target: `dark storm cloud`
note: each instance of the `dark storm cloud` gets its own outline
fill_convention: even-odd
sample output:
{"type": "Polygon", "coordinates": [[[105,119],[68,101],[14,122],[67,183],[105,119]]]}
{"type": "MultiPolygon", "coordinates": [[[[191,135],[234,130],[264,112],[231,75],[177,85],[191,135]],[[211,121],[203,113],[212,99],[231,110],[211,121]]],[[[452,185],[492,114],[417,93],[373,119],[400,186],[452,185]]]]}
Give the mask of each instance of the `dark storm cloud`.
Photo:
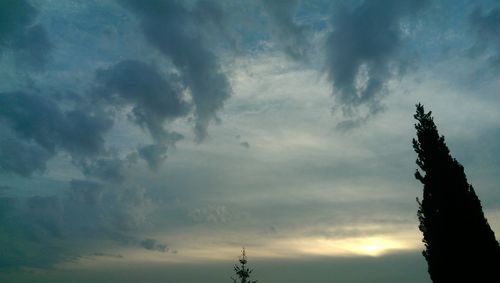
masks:
{"type": "Polygon", "coordinates": [[[11,138],[3,136],[1,140],[2,170],[6,172],[13,172],[27,177],[36,171],[44,171],[47,160],[54,156],[58,150],[63,150],[71,154],[74,159],[80,159],[83,155],[87,158],[101,154],[104,150],[104,135],[112,126],[112,121],[102,113],[89,108],[82,107],[78,109],[63,110],[55,101],[48,96],[36,95],[23,92],[0,93],[0,121],[16,136],[11,138]]]}
{"type": "Polygon", "coordinates": [[[414,15],[420,10],[425,1],[413,0],[385,0],[381,1],[363,1],[360,5],[353,8],[339,7],[333,18],[333,30],[327,38],[327,68],[328,76],[334,87],[334,94],[344,116],[357,118],[357,108],[362,105],[366,106],[370,115],[380,110],[380,103],[384,87],[389,79],[396,73],[401,66],[400,53],[403,43],[403,33],[401,24],[404,19],[414,15]]]}
{"type": "Polygon", "coordinates": [[[25,62],[35,67],[41,67],[45,65],[52,47],[45,30],[43,26],[36,22],[37,10],[28,1],[22,0],[5,0],[0,2],[0,53],[3,48],[8,48],[15,52],[16,57],[22,62],[25,62]]]}
{"type": "Polygon", "coordinates": [[[279,48],[283,49],[285,53],[292,58],[297,60],[304,59],[308,48],[307,31],[305,26],[297,24],[294,20],[294,18],[299,1],[297,0],[290,1],[286,0],[274,0],[270,1],[261,1],[271,20],[271,24],[270,28],[279,48]]]}
{"type": "Polygon", "coordinates": [[[211,37],[205,33],[212,33],[218,29],[209,28],[218,24],[220,19],[220,11],[214,2],[210,4],[211,9],[204,10],[203,17],[200,17],[198,5],[207,5],[205,1],[196,2],[194,8],[188,9],[179,2],[175,1],[148,1],[144,2],[124,0],[125,6],[129,8],[140,17],[142,29],[148,41],[172,61],[181,75],[182,81],[190,91],[195,109],[195,131],[198,141],[203,140],[207,134],[207,128],[210,122],[217,120],[216,114],[223,106],[225,100],[229,98],[231,90],[227,77],[222,73],[216,56],[205,38],[211,37]],[[212,11],[216,14],[211,15],[212,11]]]}
{"type": "Polygon", "coordinates": [[[164,128],[164,122],[170,121],[187,114],[188,106],[181,98],[182,93],[182,89],[176,77],[170,76],[166,81],[158,69],[153,66],[137,61],[131,60],[127,60],[105,69],[98,70],[96,74],[97,81],[100,85],[101,90],[99,92],[102,98],[106,99],[111,105],[118,106],[128,105],[132,106],[132,111],[133,121],[142,126],[148,129],[154,139],[160,142],[165,142],[180,137],[177,135],[168,133],[164,128]]]}
{"type": "Polygon", "coordinates": [[[469,19],[474,31],[476,32],[479,40],[475,47],[476,51],[478,49],[486,53],[490,48],[489,59],[492,65],[500,70],[500,7],[497,6],[485,12],[479,7],[475,9],[470,15],[469,19]]]}

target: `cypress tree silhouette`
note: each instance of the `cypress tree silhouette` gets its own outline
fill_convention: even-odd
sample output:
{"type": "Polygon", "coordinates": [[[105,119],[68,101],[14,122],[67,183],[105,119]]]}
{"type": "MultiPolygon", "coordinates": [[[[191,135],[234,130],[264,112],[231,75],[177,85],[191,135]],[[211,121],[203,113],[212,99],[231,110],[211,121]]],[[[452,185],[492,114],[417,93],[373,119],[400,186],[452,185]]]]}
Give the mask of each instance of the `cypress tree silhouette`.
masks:
{"type": "Polygon", "coordinates": [[[430,112],[425,113],[423,105],[417,104],[414,117],[418,122],[415,126],[417,134],[417,140],[413,138],[413,147],[418,156],[416,163],[425,174],[424,177],[418,169],[414,175],[423,185],[423,199],[421,203],[417,197],[419,205],[418,216],[425,246],[423,254],[428,264],[428,271],[433,282],[500,282],[500,247],[483,213],[481,204],[472,186],[467,181],[463,166],[451,156],[445,141],[444,136],[440,136],[430,112]]]}
{"type": "MultiPolygon", "coordinates": [[[[234,270],[236,274],[240,280],[240,283],[256,283],[257,281],[258,280],[251,281],[253,280],[249,280],[250,275],[253,271],[253,268],[252,270],[246,267],[247,262],[246,252],[244,247],[242,251],[242,256],[239,257],[239,260],[240,266],[236,265],[234,266],[234,270]]],[[[239,282],[235,278],[231,277],[234,283],[235,283],[239,282]]]]}

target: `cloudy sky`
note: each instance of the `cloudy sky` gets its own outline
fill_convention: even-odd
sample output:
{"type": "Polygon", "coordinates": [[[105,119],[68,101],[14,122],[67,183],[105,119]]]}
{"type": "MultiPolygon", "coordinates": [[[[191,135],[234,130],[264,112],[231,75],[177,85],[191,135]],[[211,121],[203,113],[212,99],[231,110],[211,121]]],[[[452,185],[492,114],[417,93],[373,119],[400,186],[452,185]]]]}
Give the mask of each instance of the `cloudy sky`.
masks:
{"type": "Polygon", "coordinates": [[[94,0],[0,0],[0,282],[228,282],[242,247],[246,247],[255,278],[262,282],[429,282],[416,213],[421,186],[413,177],[416,156],[412,150],[414,104],[421,102],[433,113],[441,134],[445,135],[453,156],[464,165],[469,181],[474,185],[493,230],[500,236],[500,144],[500,4],[496,1],[437,0],[273,1],[189,0],[184,1],[94,0]]]}

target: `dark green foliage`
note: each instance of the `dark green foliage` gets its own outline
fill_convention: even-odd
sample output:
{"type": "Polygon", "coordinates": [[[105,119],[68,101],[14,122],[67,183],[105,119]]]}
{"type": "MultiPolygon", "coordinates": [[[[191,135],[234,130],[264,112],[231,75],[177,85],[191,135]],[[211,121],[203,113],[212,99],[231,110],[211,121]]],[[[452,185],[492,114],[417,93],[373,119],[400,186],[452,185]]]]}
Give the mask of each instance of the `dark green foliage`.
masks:
{"type": "Polygon", "coordinates": [[[433,282],[500,282],[500,247],[483,213],[481,204],[473,188],[468,182],[462,166],[458,161],[451,156],[443,136],[440,137],[430,112],[425,113],[423,105],[418,104],[414,117],[418,122],[415,126],[417,133],[417,139],[413,139],[413,147],[418,156],[416,163],[425,174],[424,176],[418,169],[414,176],[424,185],[422,202],[418,201],[419,205],[418,216],[420,224],[419,229],[423,232],[425,247],[423,254],[428,264],[428,271],[433,282]]]}
{"type": "MultiPolygon", "coordinates": [[[[256,280],[249,280],[250,274],[254,271],[246,267],[247,261],[245,249],[242,250],[242,255],[239,259],[240,266],[236,265],[234,266],[234,270],[241,283],[255,283],[258,281],[256,280]]],[[[235,278],[231,277],[234,283],[235,283],[239,282],[235,278]]]]}

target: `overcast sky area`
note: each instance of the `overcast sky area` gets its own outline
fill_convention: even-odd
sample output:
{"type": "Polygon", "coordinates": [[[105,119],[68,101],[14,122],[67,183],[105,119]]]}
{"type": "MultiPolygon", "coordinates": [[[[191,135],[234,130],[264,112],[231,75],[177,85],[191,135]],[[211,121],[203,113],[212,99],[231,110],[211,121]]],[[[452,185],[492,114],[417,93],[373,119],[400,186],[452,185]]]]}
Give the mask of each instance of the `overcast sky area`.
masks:
{"type": "Polygon", "coordinates": [[[467,176],[482,202],[483,210],[498,238],[500,230],[500,3],[495,0],[482,0],[278,1],[188,0],[184,1],[94,0],[0,0],[0,282],[229,282],[242,247],[246,247],[250,266],[259,282],[429,282],[416,212],[423,187],[414,178],[416,156],[412,148],[415,103],[421,102],[430,110],[454,157],[464,165],[467,176]]]}

